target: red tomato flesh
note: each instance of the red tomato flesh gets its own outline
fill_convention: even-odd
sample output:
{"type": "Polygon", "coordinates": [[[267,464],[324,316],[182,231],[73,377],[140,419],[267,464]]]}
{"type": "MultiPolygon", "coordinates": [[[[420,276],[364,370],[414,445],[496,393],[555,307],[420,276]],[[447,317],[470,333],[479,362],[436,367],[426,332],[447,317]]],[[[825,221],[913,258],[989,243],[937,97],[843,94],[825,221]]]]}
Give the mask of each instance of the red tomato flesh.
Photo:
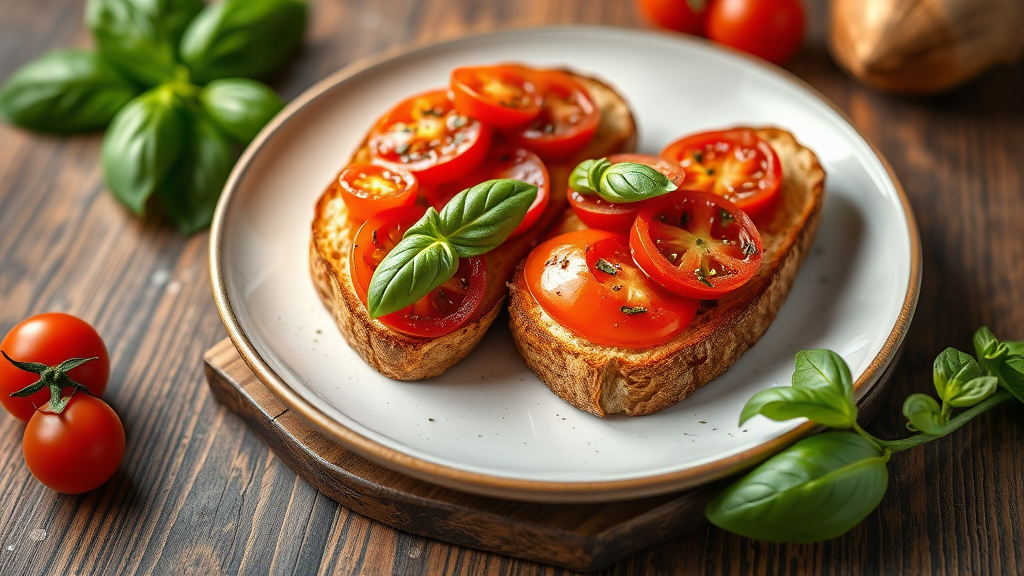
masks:
{"type": "Polygon", "coordinates": [[[687,176],[684,188],[714,193],[731,201],[756,220],[767,214],[776,204],[782,179],[782,168],[778,157],[772,148],[751,129],[735,129],[733,130],[706,132],[687,136],[668,145],[661,153],[662,158],[678,163],[687,176]]]}
{"type": "Polygon", "coordinates": [[[121,462],[125,448],[125,435],[122,423],[116,413],[103,400],[81,393],[75,393],[60,414],[41,410],[34,412],[24,431],[23,450],[26,466],[41,483],[58,492],[69,494],[79,494],[95,489],[111,478],[121,462]]]}
{"type": "Polygon", "coordinates": [[[478,120],[456,111],[445,90],[437,90],[412,97],[400,103],[378,120],[371,130],[368,145],[375,162],[388,167],[408,170],[416,176],[421,185],[431,185],[452,180],[471,169],[483,159],[489,147],[491,139],[491,128],[478,120]]]}
{"type": "Polygon", "coordinates": [[[725,199],[710,193],[694,191],[680,191],[646,207],[640,211],[630,235],[630,246],[634,260],[655,282],[680,295],[692,298],[717,299],[740,287],[753,277],[761,263],[763,250],[760,236],[754,223],[743,211],[725,199]]]}
{"type": "Polygon", "coordinates": [[[489,66],[456,68],[451,75],[451,89],[455,108],[464,115],[478,119],[495,127],[506,128],[525,124],[537,116],[540,112],[541,99],[531,79],[533,72],[527,67],[516,65],[495,65],[489,66]]]}
{"type": "MultiPolygon", "coordinates": [[[[460,258],[458,270],[453,277],[407,308],[378,318],[380,322],[397,331],[414,337],[435,338],[453,332],[463,326],[473,315],[482,303],[487,281],[484,257],[460,258]]],[[[356,235],[350,256],[350,266],[354,287],[362,302],[366,303],[368,290],[373,273],[387,255],[402,238],[406,230],[421,218],[426,208],[418,206],[407,206],[384,211],[372,217],[362,225],[356,235]]]]}
{"type": "MultiPolygon", "coordinates": [[[[108,352],[101,338],[94,328],[84,321],[74,316],[61,313],[44,313],[29,318],[14,326],[0,343],[0,349],[13,359],[20,362],[33,362],[53,366],[72,358],[97,358],[68,371],[68,377],[85,386],[96,396],[102,395],[108,383],[110,368],[108,352]]],[[[44,406],[50,399],[50,393],[47,387],[25,398],[11,398],[10,394],[34,383],[40,378],[37,374],[21,370],[0,356],[0,404],[12,415],[22,421],[28,421],[39,407],[44,406]]]]}
{"type": "Polygon", "coordinates": [[[338,185],[341,192],[341,196],[347,207],[349,216],[352,220],[361,222],[384,210],[414,204],[419,186],[416,178],[408,171],[379,165],[356,163],[345,168],[338,177],[338,185]]]}
{"type": "Polygon", "coordinates": [[[594,136],[600,119],[600,113],[587,89],[566,73],[558,71],[537,71],[533,78],[543,101],[539,115],[528,123],[517,129],[510,130],[505,133],[509,140],[536,153],[543,158],[560,158],[574,154],[584,148],[594,136]]]}
{"type": "MultiPolygon", "coordinates": [[[[625,233],[631,228],[640,209],[650,200],[628,203],[615,203],[606,201],[596,194],[581,194],[568,187],[567,192],[569,202],[578,218],[588,227],[625,233]]],[[[686,176],[677,164],[665,159],[643,154],[624,153],[607,157],[610,163],[632,162],[647,165],[658,170],[678,186],[682,186],[686,176]]]]}
{"type": "Polygon", "coordinates": [[[550,316],[573,333],[598,344],[628,348],[642,348],[661,344],[685,330],[696,313],[700,301],[675,295],[650,280],[632,261],[626,236],[602,230],[581,230],[558,236],[539,245],[527,258],[524,271],[526,283],[532,295],[550,316]]]}
{"type": "Polygon", "coordinates": [[[528,230],[537,222],[547,207],[550,197],[550,181],[547,168],[538,156],[523,148],[507,144],[493,146],[484,160],[475,168],[457,180],[426,189],[425,196],[430,205],[439,211],[458,193],[485,181],[495,179],[513,179],[537,186],[538,190],[536,198],[520,225],[511,233],[510,238],[516,237],[528,230]]]}

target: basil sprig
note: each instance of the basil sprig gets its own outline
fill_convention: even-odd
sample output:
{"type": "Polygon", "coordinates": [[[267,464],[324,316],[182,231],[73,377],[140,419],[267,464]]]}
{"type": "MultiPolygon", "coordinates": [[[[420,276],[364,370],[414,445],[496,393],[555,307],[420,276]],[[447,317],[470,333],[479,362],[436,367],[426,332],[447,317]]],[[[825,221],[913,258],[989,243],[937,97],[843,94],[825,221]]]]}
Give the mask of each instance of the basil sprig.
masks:
{"type": "Polygon", "coordinates": [[[999,342],[987,328],[981,328],[973,337],[977,358],[949,347],[937,357],[933,367],[933,379],[938,398],[919,393],[908,396],[903,407],[908,429],[918,434],[899,440],[880,440],[859,427],[849,368],[839,355],[825,349],[798,352],[791,387],[774,388],[756,393],[741,412],[741,423],[759,413],[775,421],[801,417],[837,430],[806,438],[768,460],[720,493],[706,508],[707,518],[718,527],[750,538],[780,542],[808,543],[837,537],[856,526],[879,505],[888,487],[887,463],[890,455],[947,435],[985,411],[1015,398],[1024,403],[1024,342],[999,342]],[[953,409],[964,409],[954,417],[953,409]]]}
{"type": "Polygon", "coordinates": [[[296,50],[302,39],[307,13],[305,0],[223,0],[204,6],[203,0],[87,0],[85,18],[98,50],[55,50],[20,68],[0,88],[0,116],[23,128],[54,133],[70,133],[99,129],[111,124],[102,146],[102,165],[107,186],[119,201],[139,216],[158,204],[182,232],[190,233],[209,225],[220,191],[242,149],[284,105],[270,88],[252,79],[272,72],[296,50]]]}
{"type": "Polygon", "coordinates": [[[439,213],[433,208],[429,208],[422,218],[407,230],[402,239],[383,260],[373,274],[368,290],[367,305],[370,316],[376,318],[403,309],[419,300],[452,277],[458,269],[458,259],[481,255],[499,246],[518,227],[536,198],[537,186],[520,181],[506,179],[486,181],[461,192],[451,199],[439,213]]]}
{"type": "Polygon", "coordinates": [[[666,176],[655,168],[640,163],[626,162],[612,164],[605,158],[586,160],[578,164],[570,174],[569,185],[573,190],[582,194],[596,194],[608,202],[625,203],[635,202],[659,196],[676,190],[677,186],[666,176]]]}

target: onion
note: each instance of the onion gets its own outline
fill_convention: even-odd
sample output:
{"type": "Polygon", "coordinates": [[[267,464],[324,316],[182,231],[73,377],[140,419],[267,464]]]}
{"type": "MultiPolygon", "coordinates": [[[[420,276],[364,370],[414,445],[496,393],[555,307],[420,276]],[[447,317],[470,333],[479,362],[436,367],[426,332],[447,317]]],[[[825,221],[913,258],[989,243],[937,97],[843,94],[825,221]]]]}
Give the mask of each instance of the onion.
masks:
{"type": "Polygon", "coordinates": [[[953,87],[1000,63],[1013,63],[1024,51],[1024,0],[833,0],[830,20],[829,49],[834,59],[851,75],[865,83],[887,91],[908,94],[929,94],[953,87]]]}

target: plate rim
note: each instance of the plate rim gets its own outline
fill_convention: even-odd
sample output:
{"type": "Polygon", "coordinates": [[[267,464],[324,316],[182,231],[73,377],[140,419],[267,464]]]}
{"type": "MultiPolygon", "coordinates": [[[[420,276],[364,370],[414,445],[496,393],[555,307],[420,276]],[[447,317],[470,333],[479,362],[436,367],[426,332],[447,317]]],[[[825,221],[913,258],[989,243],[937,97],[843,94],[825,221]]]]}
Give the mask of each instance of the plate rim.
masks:
{"type": "Polygon", "coordinates": [[[241,181],[257,152],[295,114],[339,84],[388,61],[431,49],[472,42],[486,36],[568,31],[607,31],[636,36],[657,35],[677,41],[704,44],[740,57],[758,68],[782,77],[809,92],[836,112],[867,145],[883,167],[895,190],[905,217],[910,243],[910,275],[905,296],[893,327],[879,352],[854,384],[854,392],[862,397],[877,382],[896,355],[907,333],[919,299],[922,274],[921,242],[916,220],[905,192],[888,161],[872,141],[863,134],[837,105],[795,74],[749,55],[702,39],[643,29],[604,25],[555,25],[543,26],[504,27],[442,40],[410,42],[357,60],[318,81],[287,104],[247,147],[235,165],[225,185],[212,221],[209,242],[209,270],[216,307],[230,339],[244,361],[257,377],[286,407],[315,429],[348,450],[392,470],[436,484],[472,493],[514,500],[553,503],[578,503],[623,500],[673,492],[695,487],[730,475],[756,465],[819,427],[809,421],[764,443],[731,456],[682,470],[634,478],[588,482],[566,482],[518,479],[468,471],[420,459],[378,443],[342,425],[293,390],[263,359],[240,325],[228,295],[221,255],[227,216],[241,181]]]}

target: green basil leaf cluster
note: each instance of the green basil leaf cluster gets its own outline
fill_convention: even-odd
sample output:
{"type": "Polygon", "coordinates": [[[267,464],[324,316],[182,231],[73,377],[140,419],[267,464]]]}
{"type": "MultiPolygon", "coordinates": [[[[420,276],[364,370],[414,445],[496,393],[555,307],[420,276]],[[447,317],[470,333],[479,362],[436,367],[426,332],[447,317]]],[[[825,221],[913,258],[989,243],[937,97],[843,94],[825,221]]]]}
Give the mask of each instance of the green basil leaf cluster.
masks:
{"type": "Polygon", "coordinates": [[[570,175],[569,184],[572,189],[581,194],[596,194],[608,202],[621,203],[631,203],[663,195],[676,190],[676,186],[670,179],[655,168],[640,163],[626,162],[612,164],[605,158],[584,160],[574,168],[570,175]]]}
{"type": "Polygon", "coordinates": [[[110,127],[102,147],[102,166],[109,189],[120,202],[138,215],[157,202],[181,231],[191,233],[209,225],[218,196],[240,151],[285,104],[270,88],[254,80],[272,72],[300,46],[308,13],[305,0],[222,0],[205,6],[203,0],[86,0],[85,18],[98,50],[55,50],[20,68],[0,88],[0,116],[23,128],[54,133],[72,133],[110,127]]]}
{"type": "Polygon", "coordinates": [[[368,290],[367,305],[370,316],[376,318],[402,309],[414,303],[451,278],[458,269],[458,259],[481,255],[502,244],[519,225],[536,198],[537,186],[520,181],[506,179],[486,181],[461,192],[451,199],[440,213],[430,207],[422,218],[405,232],[402,239],[383,260],[373,274],[368,290]]]}
{"type": "Polygon", "coordinates": [[[757,539],[785,542],[812,542],[839,536],[858,524],[879,504],[886,491],[888,479],[886,465],[891,455],[951,433],[983,412],[1014,398],[1024,402],[1024,342],[1000,342],[986,327],[974,334],[976,358],[950,347],[937,356],[933,368],[933,382],[939,399],[920,393],[910,395],[902,405],[908,429],[919,434],[901,440],[880,440],[859,427],[850,371],[842,357],[825,349],[798,352],[791,386],[768,389],[754,394],[740,415],[741,424],[757,414],[776,420],[804,417],[816,423],[843,431],[829,432],[807,438],[769,459],[725,490],[708,505],[706,513],[711,522],[734,533],[757,539]],[[963,409],[954,417],[954,409],[963,409]]]}

